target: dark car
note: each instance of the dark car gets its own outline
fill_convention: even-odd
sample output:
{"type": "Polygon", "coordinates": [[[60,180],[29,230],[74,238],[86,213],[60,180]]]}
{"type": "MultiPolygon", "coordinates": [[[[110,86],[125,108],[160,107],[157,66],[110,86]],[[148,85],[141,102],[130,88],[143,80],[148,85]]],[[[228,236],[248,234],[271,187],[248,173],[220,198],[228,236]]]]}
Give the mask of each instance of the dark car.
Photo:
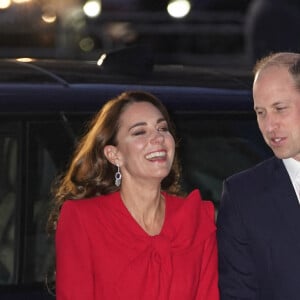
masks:
{"type": "Polygon", "coordinates": [[[48,236],[45,229],[51,198],[50,187],[55,177],[66,167],[77,140],[84,132],[88,121],[101,107],[105,101],[126,90],[141,90],[151,92],[164,102],[171,114],[176,126],[183,172],[182,186],[186,192],[199,188],[204,198],[213,201],[217,209],[221,193],[222,182],[227,176],[253,165],[270,155],[258,130],[253,109],[251,89],[251,74],[241,70],[223,70],[175,66],[152,66],[136,58],[138,65],[129,60],[125,65],[120,59],[117,64],[108,65],[92,62],[25,60],[0,60],[0,255],[0,299],[54,299],[53,279],[54,261],[53,238],[48,236]]]}

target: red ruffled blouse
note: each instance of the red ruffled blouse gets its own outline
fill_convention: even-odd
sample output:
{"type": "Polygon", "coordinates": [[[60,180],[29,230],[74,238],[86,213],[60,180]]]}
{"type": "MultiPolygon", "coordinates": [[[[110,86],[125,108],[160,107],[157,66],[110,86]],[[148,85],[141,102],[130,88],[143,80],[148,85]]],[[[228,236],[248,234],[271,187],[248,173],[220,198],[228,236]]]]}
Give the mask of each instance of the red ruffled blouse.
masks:
{"type": "Polygon", "coordinates": [[[218,283],[216,232],[213,206],[211,202],[201,200],[199,191],[195,190],[185,198],[174,196],[164,193],[166,204],[165,222],[159,235],[153,236],[148,235],[131,216],[122,201],[119,192],[108,195],[82,200],[68,200],[63,205],[57,226],[56,237],[56,290],[57,300],[198,300],[219,300],[218,283]]]}

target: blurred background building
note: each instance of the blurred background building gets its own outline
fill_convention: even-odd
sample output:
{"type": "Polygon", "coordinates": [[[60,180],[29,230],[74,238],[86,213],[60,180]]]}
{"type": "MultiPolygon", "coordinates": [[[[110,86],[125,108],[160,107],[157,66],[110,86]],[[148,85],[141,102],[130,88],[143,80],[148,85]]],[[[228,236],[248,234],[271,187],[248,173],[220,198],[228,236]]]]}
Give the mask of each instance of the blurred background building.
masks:
{"type": "Polygon", "coordinates": [[[97,60],[102,53],[136,45],[143,45],[151,49],[157,63],[168,64],[217,65],[251,66],[258,57],[273,51],[298,51],[300,47],[300,0],[294,0],[0,0],[0,57],[4,58],[19,57],[33,57],[63,59],[80,59],[97,60]]]}

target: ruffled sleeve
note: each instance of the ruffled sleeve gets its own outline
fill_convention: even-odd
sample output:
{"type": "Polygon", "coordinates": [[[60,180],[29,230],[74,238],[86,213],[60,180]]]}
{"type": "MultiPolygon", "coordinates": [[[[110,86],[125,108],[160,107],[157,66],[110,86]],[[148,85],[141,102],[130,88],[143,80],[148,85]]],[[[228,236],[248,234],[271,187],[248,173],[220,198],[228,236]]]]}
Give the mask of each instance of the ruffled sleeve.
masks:
{"type": "Polygon", "coordinates": [[[204,201],[201,196],[200,191],[196,189],[189,194],[186,198],[178,198],[180,197],[169,196],[171,204],[170,205],[168,215],[166,217],[169,226],[165,229],[169,232],[167,234],[170,236],[176,237],[172,243],[176,243],[177,247],[181,249],[195,246],[197,244],[201,243],[216,232],[214,212],[214,207],[211,201],[204,201]]]}
{"type": "MultiPolygon", "coordinates": [[[[188,207],[187,210],[190,214],[190,218],[185,218],[190,221],[190,226],[187,225],[187,231],[190,230],[190,234],[193,238],[190,243],[190,247],[200,245],[199,249],[200,249],[199,255],[201,255],[200,264],[201,264],[199,280],[197,291],[197,295],[194,299],[201,300],[219,300],[218,277],[218,259],[216,235],[215,214],[214,206],[212,202],[202,200],[199,190],[194,190],[185,200],[188,207]]],[[[182,233],[177,233],[180,235],[185,235],[182,233]]]]}
{"type": "MultiPolygon", "coordinates": [[[[195,288],[197,291],[197,295],[192,299],[203,300],[219,300],[218,277],[218,260],[216,234],[215,215],[214,204],[210,201],[204,201],[201,196],[199,190],[193,190],[183,201],[183,202],[171,218],[172,223],[169,230],[176,230],[171,234],[175,237],[172,244],[173,244],[174,253],[183,252],[190,253],[190,259],[199,265],[199,273],[196,275],[199,279],[195,288]],[[197,261],[197,257],[193,257],[195,255],[199,257],[197,261]]],[[[191,268],[190,272],[195,272],[195,269],[191,268]]],[[[189,258],[186,261],[188,264],[189,258]]]]}

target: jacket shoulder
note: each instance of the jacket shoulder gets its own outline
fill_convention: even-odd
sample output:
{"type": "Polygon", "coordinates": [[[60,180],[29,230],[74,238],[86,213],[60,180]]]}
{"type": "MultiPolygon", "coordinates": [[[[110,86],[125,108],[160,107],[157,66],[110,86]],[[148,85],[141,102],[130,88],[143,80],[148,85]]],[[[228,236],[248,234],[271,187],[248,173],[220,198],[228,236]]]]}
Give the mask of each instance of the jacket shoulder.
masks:
{"type": "Polygon", "coordinates": [[[250,168],[234,174],[227,178],[226,181],[230,183],[235,182],[233,183],[237,184],[237,182],[246,180],[249,182],[258,181],[256,180],[261,180],[261,177],[268,176],[274,172],[274,171],[284,167],[282,160],[275,157],[272,157],[250,168]]]}

